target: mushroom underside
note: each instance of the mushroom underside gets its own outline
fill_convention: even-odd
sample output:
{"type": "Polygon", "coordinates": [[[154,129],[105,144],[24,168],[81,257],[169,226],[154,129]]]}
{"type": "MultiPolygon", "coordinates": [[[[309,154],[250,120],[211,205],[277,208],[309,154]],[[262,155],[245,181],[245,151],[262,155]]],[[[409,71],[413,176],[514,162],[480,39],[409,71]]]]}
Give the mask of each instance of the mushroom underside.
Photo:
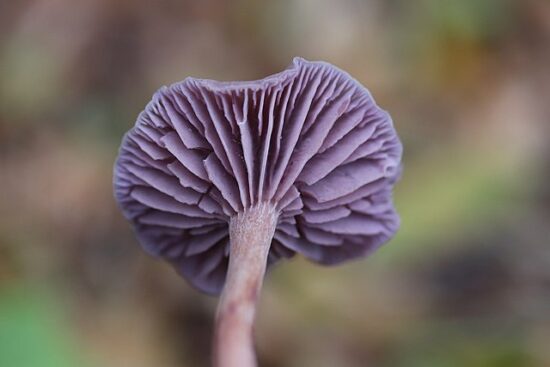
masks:
{"type": "Polygon", "coordinates": [[[392,203],[391,190],[399,174],[402,148],[389,115],[377,106],[368,91],[346,73],[326,63],[296,59],[289,69],[261,80],[249,82],[220,82],[190,78],[159,90],[138,118],[135,127],[125,135],[114,170],[115,196],[124,214],[133,224],[141,244],[148,253],[171,262],[179,272],[197,288],[211,294],[219,293],[225,281],[229,252],[229,222],[232,217],[261,203],[271,205],[279,214],[277,224],[268,257],[268,266],[298,253],[318,263],[330,265],[367,255],[393,236],[400,224],[392,203]]]}

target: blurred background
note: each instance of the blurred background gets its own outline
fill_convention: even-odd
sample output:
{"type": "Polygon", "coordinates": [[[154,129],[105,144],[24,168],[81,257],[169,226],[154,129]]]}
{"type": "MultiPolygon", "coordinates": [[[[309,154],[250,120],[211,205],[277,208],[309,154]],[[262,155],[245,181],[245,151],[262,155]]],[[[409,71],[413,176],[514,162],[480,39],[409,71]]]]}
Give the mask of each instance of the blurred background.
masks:
{"type": "Polygon", "coordinates": [[[216,300],[192,290],[169,266],[145,255],[112,199],[112,167],[120,141],[157,88],[190,76],[224,80],[257,79],[284,69],[295,56],[328,61],[344,69],[369,88],[381,106],[390,111],[405,146],[403,179],[396,188],[395,201],[402,218],[402,228],[396,238],[368,259],[326,269],[298,258],[273,268],[265,284],[257,326],[258,353],[261,367],[359,367],[550,366],[550,23],[550,2],[545,0],[301,0],[253,1],[20,0],[0,2],[0,367],[166,367],[207,366],[216,300]]]}

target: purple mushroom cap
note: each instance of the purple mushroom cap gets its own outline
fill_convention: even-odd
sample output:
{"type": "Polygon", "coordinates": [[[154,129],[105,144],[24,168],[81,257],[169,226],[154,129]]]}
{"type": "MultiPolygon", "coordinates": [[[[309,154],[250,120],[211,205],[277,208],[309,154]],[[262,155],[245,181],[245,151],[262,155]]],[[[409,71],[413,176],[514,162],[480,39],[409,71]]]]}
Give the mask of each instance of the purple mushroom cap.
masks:
{"type": "Polygon", "coordinates": [[[115,196],[126,218],[132,222],[140,242],[147,252],[170,262],[194,287],[211,294],[218,294],[223,286],[228,265],[229,247],[228,223],[233,215],[259,203],[271,203],[280,213],[268,258],[268,265],[298,253],[315,262],[330,265],[367,255],[391,238],[399,228],[399,220],[392,203],[392,188],[399,175],[402,147],[388,113],[377,106],[369,92],[348,74],[325,62],[310,62],[296,57],[287,70],[257,81],[227,82],[189,78],[157,91],[130,131],[124,136],[114,170],[115,196]]]}

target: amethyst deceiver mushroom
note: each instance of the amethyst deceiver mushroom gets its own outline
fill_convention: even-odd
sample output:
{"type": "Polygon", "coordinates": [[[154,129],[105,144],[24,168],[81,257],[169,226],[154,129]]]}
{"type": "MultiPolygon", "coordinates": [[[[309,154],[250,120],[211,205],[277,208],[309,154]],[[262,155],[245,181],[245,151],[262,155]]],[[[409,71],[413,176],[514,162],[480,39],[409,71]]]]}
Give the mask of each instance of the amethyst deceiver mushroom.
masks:
{"type": "Polygon", "coordinates": [[[255,366],[252,336],[255,305],[266,268],[282,258],[289,258],[298,253],[317,263],[331,265],[367,255],[391,238],[399,227],[399,220],[392,204],[392,188],[399,175],[402,146],[387,112],[378,107],[366,89],[346,73],[325,62],[310,62],[297,57],[287,70],[257,81],[227,82],[189,78],[159,90],[140,115],[135,125],[124,137],[114,171],[115,196],[126,218],[131,221],[141,244],[147,252],[170,262],[195,287],[212,295],[222,293],[217,316],[214,346],[214,363],[218,366],[255,366]]]}

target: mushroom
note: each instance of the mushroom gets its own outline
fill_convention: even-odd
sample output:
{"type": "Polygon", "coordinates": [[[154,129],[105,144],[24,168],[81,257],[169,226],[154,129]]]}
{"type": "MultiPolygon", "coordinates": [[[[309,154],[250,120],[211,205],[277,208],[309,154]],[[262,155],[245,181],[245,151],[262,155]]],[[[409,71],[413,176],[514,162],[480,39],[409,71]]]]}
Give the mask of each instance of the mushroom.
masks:
{"type": "Polygon", "coordinates": [[[180,274],[199,290],[214,295],[221,293],[217,314],[213,345],[214,365],[221,367],[247,367],[256,365],[252,334],[255,309],[266,268],[284,258],[291,258],[297,253],[317,263],[331,265],[368,255],[392,237],[398,229],[399,220],[392,204],[391,191],[399,175],[402,147],[388,113],[377,106],[369,92],[349,75],[328,63],[295,58],[292,65],[286,70],[257,81],[227,82],[189,78],[157,91],[130,131],[124,136],[114,170],[115,196],[126,218],[132,223],[140,243],[147,252],[171,263],[180,274]]]}

